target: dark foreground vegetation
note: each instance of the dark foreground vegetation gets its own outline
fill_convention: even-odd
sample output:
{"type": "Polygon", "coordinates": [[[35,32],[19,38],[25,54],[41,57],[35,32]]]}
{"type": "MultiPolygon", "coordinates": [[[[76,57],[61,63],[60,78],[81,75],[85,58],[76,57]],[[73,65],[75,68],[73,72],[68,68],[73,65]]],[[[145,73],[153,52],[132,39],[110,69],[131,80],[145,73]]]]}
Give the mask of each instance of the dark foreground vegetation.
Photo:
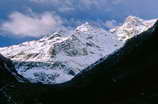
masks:
{"type": "Polygon", "coordinates": [[[107,59],[102,59],[95,65],[90,69],[88,68],[83,71],[70,81],[65,83],[56,85],[52,85],[32,84],[28,82],[23,78],[17,74],[10,60],[0,56],[0,104],[158,104],[158,45],[158,21],[153,27],[128,41],[127,42],[124,47],[108,57],[107,59]],[[21,80],[25,80],[25,83],[21,83],[17,82],[17,78],[20,78],[21,80]]]}

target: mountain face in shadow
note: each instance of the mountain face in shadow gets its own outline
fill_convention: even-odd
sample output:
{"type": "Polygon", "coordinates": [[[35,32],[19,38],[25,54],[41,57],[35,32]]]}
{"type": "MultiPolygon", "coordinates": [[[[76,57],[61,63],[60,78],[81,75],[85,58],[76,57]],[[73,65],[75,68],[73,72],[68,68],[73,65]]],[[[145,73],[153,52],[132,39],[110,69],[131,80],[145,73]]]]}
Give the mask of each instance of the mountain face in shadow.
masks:
{"type": "Polygon", "coordinates": [[[7,59],[1,55],[0,56],[0,104],[2,104],[9,103],[6,98],[5,96],[5,92],[4,91],[6,86],[11,85],[9,84],[13,83],[17,81],[16,78],[11,74],[15,72],[14,66],[12,64],[11,60],[7,59]]]}
{"type": "Polygon", "coordinates": [[[156,46],[158,43],[158,21],[153,27],[137,36],[133,38],[126,42],[125,46],[120,49],[116,52],[105,59],[101,59],[93,65],[80,73],[74,78],[70,81],[66,82],[62,84],[50,85],[35,84],[27,83],[21,83],[17,82],[15,78],[6,67],[7,64],[10,70],[14,66],[9,66],[10,60],[9,62],[4,60],[5,58],[1,56],[0,65],[0,80],[1,88],[3,92],[0,96],[0,104],[51,104],[56,103],[61,104],[65,103],[66,104],[100,104],[100,103],[104,104],[108,103],[117,104],[157,104],[158,92],[158,80],[157,73],[158,73],[157,69],[158,61],[157,62],[158,56],[158,47],[156,46]],[[2,88],[8,83],[4,90],[2,88]]]}
{"type": "Polygon", "coordinates": [[[0,83],[0,87],[1,87],[5,84],[12,82],[16,82],[16,78],[11,74],[17,71],[15,70],[13,65],[12,64],[11,60],[10,60],[6,58],[1,55],[0,56],[0,80],[1,78],[0,83]]]}

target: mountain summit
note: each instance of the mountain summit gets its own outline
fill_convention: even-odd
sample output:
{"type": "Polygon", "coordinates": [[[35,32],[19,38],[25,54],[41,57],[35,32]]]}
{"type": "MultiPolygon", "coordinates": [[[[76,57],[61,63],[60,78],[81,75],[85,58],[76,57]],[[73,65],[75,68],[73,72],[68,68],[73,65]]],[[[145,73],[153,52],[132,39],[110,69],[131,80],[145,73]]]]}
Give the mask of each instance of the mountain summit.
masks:
{"type": "Polygon", "coordinates": [[[87,22],[79,26],[75,29],[75,31],[82,32],[87,32],[93,30],[93,27],[87,22]]]}
{"type": "Polygon", "coordinates": [[[157,19],[147,20],[140,19],[139,17],[132,16],[128,16],[130,17],[127,17],[123,24],[121,26],[117,26],[117,27],[110,30],[110,32],[115,34],[117,35],[119,40],[123,41],[127,41],[126,40],[131,38],[136,35],[140,34],[142,32],[147,30],[154,25],[157,19]]]}

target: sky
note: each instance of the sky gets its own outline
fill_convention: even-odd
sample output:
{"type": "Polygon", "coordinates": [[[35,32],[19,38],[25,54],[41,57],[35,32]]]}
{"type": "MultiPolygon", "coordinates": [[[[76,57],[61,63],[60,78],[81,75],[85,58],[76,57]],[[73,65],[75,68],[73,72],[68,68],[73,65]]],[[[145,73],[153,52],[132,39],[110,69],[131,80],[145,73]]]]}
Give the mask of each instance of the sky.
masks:
{"type": "Polygon", "coordinates": [[[107,29],[112,28],[117,25],[121,23],[125,20],[126,17],[131,16],[135,16],[139,17],[143,19],[153,19],[158,17],[158,11],[157,13],[158,8],[157,3],[158,5],[158,0],[0,0],[0,47],[2,47],[17,44],[26,41],[37,39],[43,36],[56,31],[66,31],[70,30],[83,23],[88,22],[93,24],[107,29]]]}

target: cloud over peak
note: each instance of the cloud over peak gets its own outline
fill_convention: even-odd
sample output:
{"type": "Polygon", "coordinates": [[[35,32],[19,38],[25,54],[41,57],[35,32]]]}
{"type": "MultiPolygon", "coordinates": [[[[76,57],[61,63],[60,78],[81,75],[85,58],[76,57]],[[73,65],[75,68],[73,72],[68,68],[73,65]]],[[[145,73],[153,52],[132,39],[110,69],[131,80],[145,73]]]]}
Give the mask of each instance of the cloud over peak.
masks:
{"type": "Polygon", "coordinates": [[[57,31],[61,29],[65,29],[64,25],[63,27],[63,22],[61,18],[53,13],[47,12],[41,13],[43,14],[38,14],[32,13],[32,15],[28,15],[18,12],[14,12],[9,15],[9,19],[3,22],[0,27],[2,31],[8,32],[14,35],[22,36],[23,37],[27,36],[32,37],[39,37],[45,34],[49,34],[47,33],[57,31]]]}

